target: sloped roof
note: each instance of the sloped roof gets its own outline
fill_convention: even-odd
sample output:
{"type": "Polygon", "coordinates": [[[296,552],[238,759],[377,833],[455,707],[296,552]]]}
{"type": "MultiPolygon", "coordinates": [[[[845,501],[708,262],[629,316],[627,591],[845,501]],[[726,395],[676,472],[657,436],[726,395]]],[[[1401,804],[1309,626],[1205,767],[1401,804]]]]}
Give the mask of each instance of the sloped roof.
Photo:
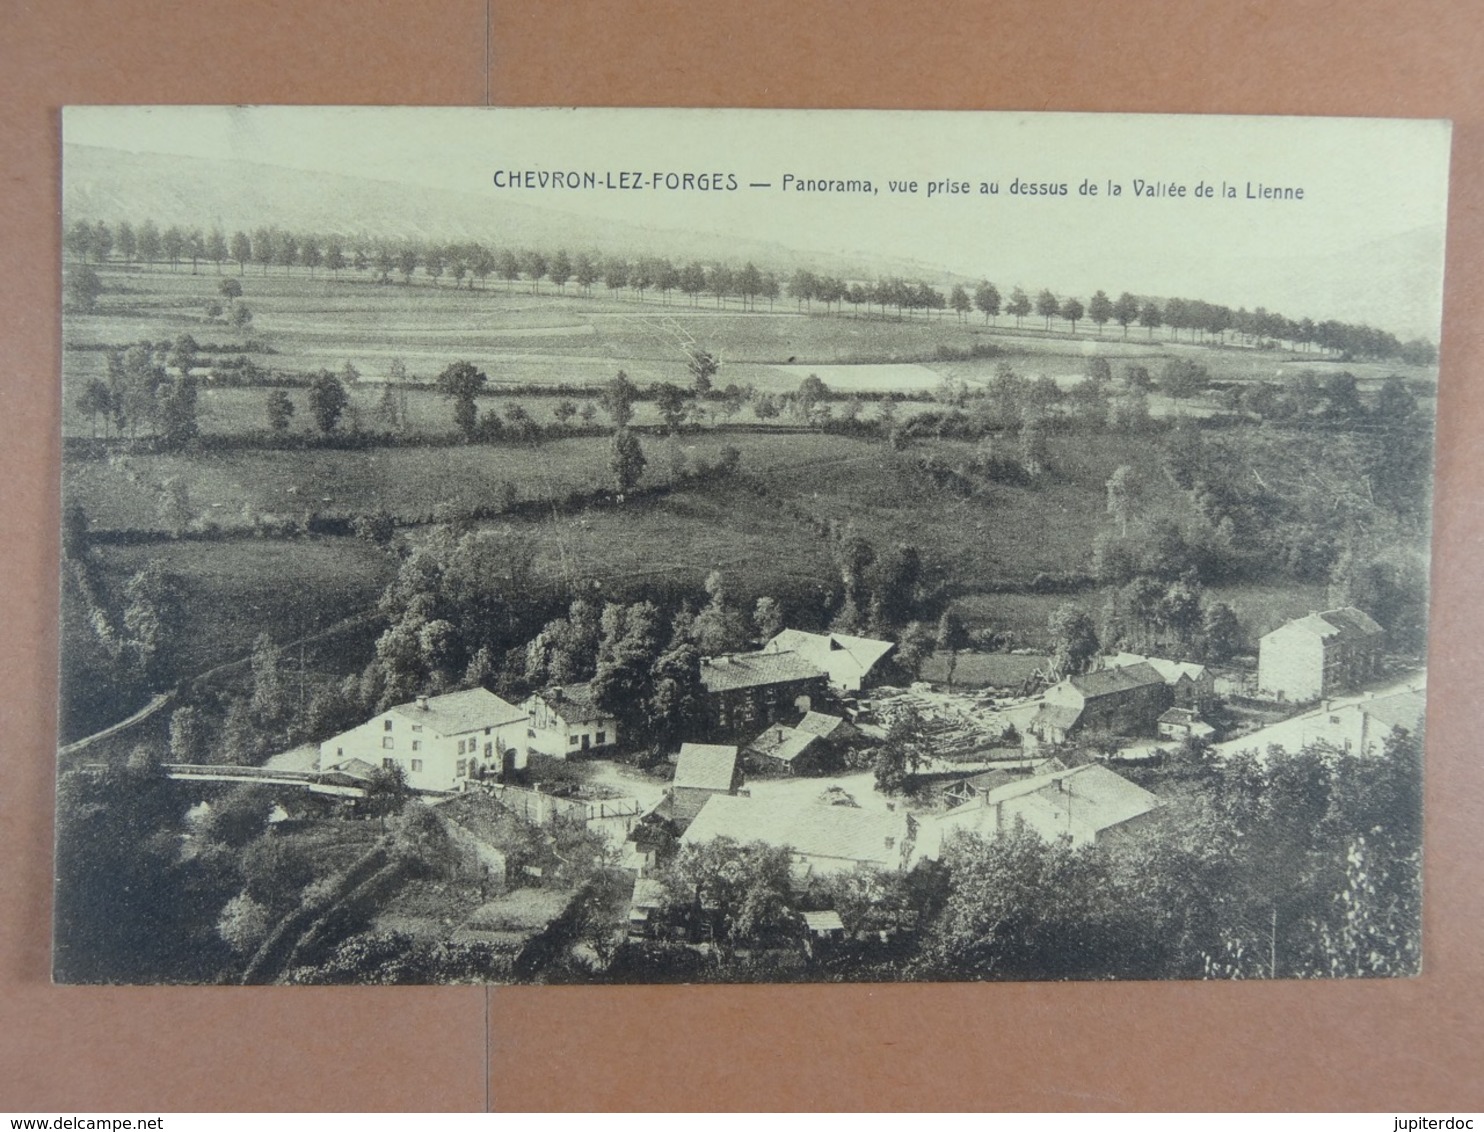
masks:
{"type": "Polygon", "coordinates": [[[728,654],[712,658],[703,658],[701,666],[701,681],[706,691],[712,693],[751,687],[796,682],[824,677],[824,672],[797,653],[790,651],[763,651],[750,653],[728,654]]]}
{"type": "Polygon", "coordinates": [[[419,724],[440,735],[449,736],[504,725],[528,718],[527,712],[481,687],[427,698],[425,709],[416,702],[397,705],[388,710],[419,724]]]}
{"type": "Polygon", "coordinates": [[[603,712],[595,703],[590,682],[549,687],[536,692],[535,696],[541,699],[553,713],[569,724],[599,722],[612,717],[603,712]]]}
{"type": "Polygon", "coordinates": [[[1159,716],[1158,722],[1165,723],[1175,723],[1188,724],[1200,722],[1200,715],[1192,709],[1176,707],[1171,707],[1159,716]]]}
{"type": "Polygon", "coordinates": [[[807,712],[801,721],[796,725],[796,730],[808,732],[821,738],[829,738],[842,729],[848,730],[849,726],[842,717],[832,715],[811,710],[807,712]]]}
{"type": "Polygon", "coordinates": [[[749,743],[747,749],[751,752],[787,763],[791,763],[820,738],[817,734],[779,725],[768,728],[749,743]]]}
{"type": "Polygon", "coordinates": [[[972,832],[992,837],[1017,818],[1047,839],[1070,834],[1076,842],[1090,841],[1100,832],[1152,811],[1159,803],[1155,796],[1099,764],[1087,764],[1079,767],[1037,775],[993,789],[974,801],[923,821],[919,827],[915,857],[937,857],[945,838],[953,832],[972,832]]]}
{"type": "Polygon", "coordinates": [[[1425,693],[1419,690],[1408,690],[1393,694],[1359,702],[1356,706],[1369,717],[1386,726],[1403,728],[1415,732],[1421,725],[1425,712],[1425,693]]]}
{"type": "Polygon", "coordinates": [[[1033,731],[1047,725],[1066,732],[1076,725],[1081,716],[1081,710],[1069,705],[1042,703],[1027,727],[1033,731]]]}
{"type": "Polygon", "coordinates": [[[737,748],[733,746],[685,743],[680,750],[672,785],[677,788],[690,788],[729,791],[732,787],[736,766],[737,748]]]}
{"type": "Polygon", "coordinates": [[[893,869],[902,863],[902,849],[909,831],[907,815],[900,811],[883,811],[818,803],[808,800],[783,803],[777,800],[717,794],[709,798],[681,839],[683,844],[703,843],[724,836],[743,844],[758,841],[775,846],[787,846],[800,855],[846,863],[865,863],[893,869]]]}
{"type": "Polygon", "coordinates": [[[769,642],[768,648],[780,651],[795,651],[817,664],[826,665],[829,653],[837,651],[847,652],[859,667],[862,673],[867,672],[896,646],[893,642],[837,633],[820,634],[785,628],[769,642]]]}
{"type": "Polygon", "coordinates": [[[667,901],[667,894],[663,884],[658,880],[651,878],[641,878],[636,881],[631,900],[631,905],[638,908],[650,909],[664,907],[667,901]]]}
{"type": "Polygon", "coordinates": [[[1123,667],[1106,669],[1068,678],[1069,683],[1089,699],[1120,693],[1148,685],[1165,683],[1164,676],[1147,662],[1143,661],[1123,667]]]}
{"type": "Polygon", "coordinates": [[[1206,666],[1191,662],[1180,662],[1168,659],[1121,652],[1103,660],[1104,669],[1126,668],[1142,663],[1146,663],[1161,675],[1167,684],[1176,684],[1183,675],[1194,681],[1206,676],[1206,666]]]}
{"type": "Polygon", "coordinates": [[[1276,629],[1274,633],[1298,630],[1325,640],[1343,639],[1356,640],[1367,640],[1383,634],[1384,630],[1364,612],[1354,607],[1343,607],[1315,613],[1290,621],[1276,629]]]}
{"type": "Polygon", "coordinates": [[[844,925],[837,911],[832,910],[804,912],[802,915],[808,930],[812,933],[832,931],[844,931],[844,925]]]}

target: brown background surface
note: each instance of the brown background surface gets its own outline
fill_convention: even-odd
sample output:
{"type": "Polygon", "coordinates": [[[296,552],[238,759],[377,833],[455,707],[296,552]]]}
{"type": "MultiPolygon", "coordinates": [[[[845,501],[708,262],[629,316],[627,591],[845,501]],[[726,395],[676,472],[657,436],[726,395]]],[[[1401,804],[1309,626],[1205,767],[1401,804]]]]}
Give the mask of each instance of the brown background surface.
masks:
{"type": "Polygon", "coordinates": [[[0,1111],[475,1109],[694,1108],[1479,1110],[1484,1107],[1484,771],[1474,733],[1484,675],[1484,602],[1480,602],[1484,395],[1475,378],[1484,350],[1478,307],[1484,299],[1484,21],[1472,1],[1007,0],[997,3],[720,3],[673,0],[361,0],[189,2],[182,0],[0,0],[0,421],[0,576],[8,582],[0,612],[0,1111]],[[56,648],[58,107],[68,103],[341,103],[484,104],[878,107],[1449,117],[1455,122],[1440,423],[1427,797],[1426,974],[1416,980],[1366,983],[1006,985],[775,988],[138,989],[52,988],[47,977],[56,648]]]}

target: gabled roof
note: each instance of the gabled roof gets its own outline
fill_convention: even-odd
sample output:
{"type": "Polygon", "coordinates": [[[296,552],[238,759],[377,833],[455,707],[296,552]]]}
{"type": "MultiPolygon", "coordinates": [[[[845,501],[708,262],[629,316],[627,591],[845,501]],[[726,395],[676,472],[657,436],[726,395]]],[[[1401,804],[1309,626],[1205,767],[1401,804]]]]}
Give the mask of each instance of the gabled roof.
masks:
{"type": "Polygon", "coordinates": [[[1310,634],[1322,640],[1368,640],[1384,634],[1384,630],[1371,618],[1361,610],[1349,606],[1315,613],[1290,621],[1276,629],[1272,633],[1299,631],[1310,634]]]}
{"type": "Polygon", "coordinates": [[[773,846],[787,846],[799,854],[846,864],[863,863],[896,869],[903,861],[902,850],[909,831],[906,812],[871,810],[851,806],[831,805],[809,800],[782,803],[778,800],[716,794],[709,798],[681,839],[682,844],[703,843],[723,836],[744,844],[757,840],[773,846]]]}
{"type": "Polygon", "coordinates": [[[810,710],[796,726],[797,730],[807,732],[825,739],[831,738],[838,732],[847,733],[854,729],[841,717],[810,710]]]}
{"type": "Polygon", "coordinates": [[[672,785],[677,788],[690,788],[725,791],[732,789],[738,749],[734,746],[697,744],[685,743],[680,749],[672,785]]]}
{"type": "Polygon", "coordinates": [[[397,705],[388,710],[440,735],[449,736],[500,726],[528,718],[527,712],[481,687],[428,698],[422,701],[397,705]]]}
{"type": "Polygon", "coordinates": [[[1115,694],[1154,684],[1165,684],[1165,678],[1147,662],[1140,662],[1124,667],[1106,669],[1067,678],[1070,684],[1089,699],[1115,694]]]}
{"type": "Polygon", "coordinates": [[[1068,731],[1075,726],[1081,716],[1081,710],[1069,705],[1042,703],[1028,725],[1033,732],[1044,726],[1050,726],[1063,731],[1068,731]]]}
{"type": "Polygon", "coordinates": [[[948,834],[968,831],[992,838],[1018,820],[1047,839],[1070,835],[1075,843],[1088,843],[1099,833],[1152,811],[1160,803],[1153,795],[1097,763],[1034,776],[993,789],[976,800],[923,821],[919,827],[915,857],[937,857],[948,834]]]}
{"type": "Polygon", "coordinates": [[[863,674],[867,672],[896,646],[893,642],[838,633],[819,634],[793,629],[784,629],[768,643],[767,648],[780,651],[795,651],[821,666],[827,665],[830,652],[847,652],[863,674]]]}
{"type": "Polygon", "coordinates": [[[1402,728],[1415,732],[1421,725],[1425,711],[1425,693],[1419,690],[1407,690],[1398,693],[1361,701],[1356,705],[1364,714],[1385,726],[1402,728]]]}
{"type": "Polygon", "coordinates": [[[544,688],[534,694],[556,715],[568,724],[599,722],[611,718],[598,707],[594,701],[590,682],[544,688]]]}
{"type": "Polygon", "coordinates": [[[1121,652],[1103,660],[1104,669],[1126,668],[1142,663],[1146,663],[1161,675],[1167,684],[1176,684],[1183,675],[1193,681],[1201,680],[1207,673],[1205,666],[1190,662],[1180,662],[1163,658],[1149,657],[1138,654],[1121,652]]]}
{"type": "Polygon", "coordinates": [[[786,763],[791,763],[818,740],[819,736],[813,733],[775,724],[768,728],[749,743],[747,748],[750,752],[786,763]]]}
{"type": "Polygon", "coordinates": [[[797,653],[789,651],[763,651],[748,653],[728,654],[701,660],[701,680],[706,692],[713,693],[750,687],[789,683],[823,678],[825,673],[797,653]]]}

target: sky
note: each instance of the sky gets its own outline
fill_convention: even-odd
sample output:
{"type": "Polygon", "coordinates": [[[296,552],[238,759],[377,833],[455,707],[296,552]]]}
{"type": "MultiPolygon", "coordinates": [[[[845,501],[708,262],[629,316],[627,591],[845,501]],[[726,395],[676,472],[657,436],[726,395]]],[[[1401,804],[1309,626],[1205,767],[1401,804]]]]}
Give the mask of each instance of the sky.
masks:
{"type": "Polygon", "coordinates": [[[1435,330],[1441,318],[1442,245],[1450,139],[1448,123],[1397,120],[881,111],[598,110],[469,108],[83,107],[63,112],[66,143],[242,162],[370,178],[504,199],[659,228],[746,234],[799,249],[906,259],[1009,286],[1123,290],[1281,308],[1317,291],[1354,289],[1340,306],[1368,303],[1365,280],[1411,273],[1405,295],[1374,291],[1375,324],[1404,304],[1390,323],[1435,330]],[[491,177],[507,170],[595,172],[601,184],[635,172],[649,184],[654,172],[734,174],[736,191],[497,188],[491,177]],[[801,179],[871,179],[874,194],[784,192],[785,173],[801,179]],[[1248,199],[1258,185],[1302,188],[1303,200],[1248,199]],[[1064,197],[1012,193],[1016,181],[1068,186],[1064,197]],[[1136,195],[1136,181],[1184,186],[1184,197],[1136,195]],[[932,181],[968,184],[967,193],[928,192],[932,181]],[[916,182],[916,192],[892,192],[890,181],[916,182]],[[998,195],[980,193],[981,183],[998,184],[998,195]],[[1084,181],[1098,186],[1097,196],[1081,193],[1084,181]],[[1193,195],[1203,181],[1215,195],[1193,195]]]}

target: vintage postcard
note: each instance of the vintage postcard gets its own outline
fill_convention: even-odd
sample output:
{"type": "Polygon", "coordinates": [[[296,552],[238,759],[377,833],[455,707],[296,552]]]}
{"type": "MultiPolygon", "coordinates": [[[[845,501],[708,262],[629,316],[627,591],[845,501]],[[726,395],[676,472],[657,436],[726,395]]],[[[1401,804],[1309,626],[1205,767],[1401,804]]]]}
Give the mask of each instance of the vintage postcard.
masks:
{"type": "Polygon", "coordinates": [[[1422,789],[1431,486],[1450,130],[1446,122],[982,113],[161,107],[75,107],[63,114],[61,687],[54,975],[62,983],[389,984],[1310,978],[1413,975],[1422,968],[1422,789]]]}

